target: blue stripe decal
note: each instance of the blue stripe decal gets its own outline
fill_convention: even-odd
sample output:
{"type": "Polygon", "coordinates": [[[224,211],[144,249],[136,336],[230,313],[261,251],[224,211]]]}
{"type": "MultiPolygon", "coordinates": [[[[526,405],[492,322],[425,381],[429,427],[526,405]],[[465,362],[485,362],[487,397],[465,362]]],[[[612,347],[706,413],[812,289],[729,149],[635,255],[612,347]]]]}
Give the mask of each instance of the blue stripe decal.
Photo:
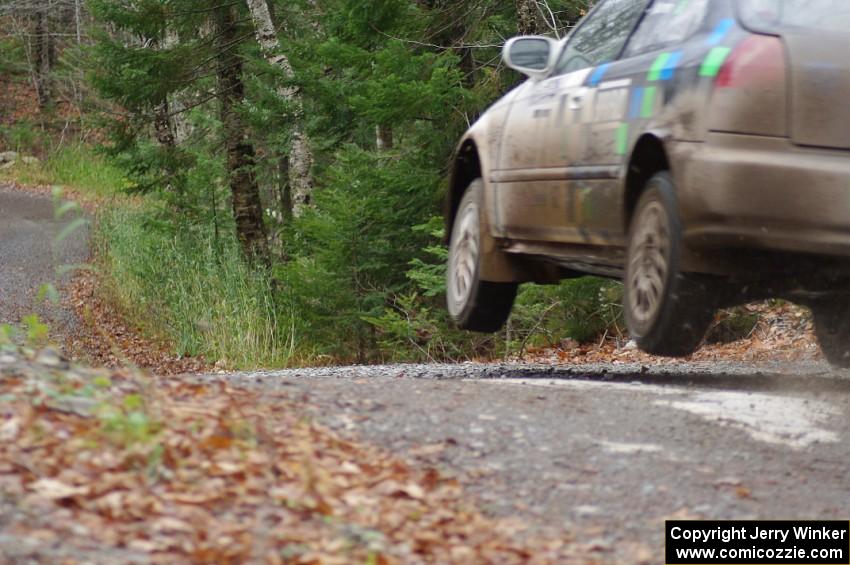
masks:
{"type": "Polygon", "coordinates": [[[733,28],[735,24],[735,20],[730,18],[728,19],[721,20],[706,43],[709,45],[719,45],[724,40],[726,36],[733,28]]]}
{"type": "Polygon", "coordinates": [[[637,119],[640,117],[642,105],[642,101],[644,92],[644,88],[638,87],[633,89],[629,107],[629,119],[637,119]]]}
{"type": "Polygon", "coordinates": [[[661,80],[669,80],[673,78],[676,69],[683,55],[683,51],[678,51],[670,54],[663,68],[660,76],[661,80]]]}
{"type": "Polygon", "coordinates": [[[596,68],[590,78],[589,84],[592,86],[597,86],[602,79],[611,63],[606,63],[596,68]]]}

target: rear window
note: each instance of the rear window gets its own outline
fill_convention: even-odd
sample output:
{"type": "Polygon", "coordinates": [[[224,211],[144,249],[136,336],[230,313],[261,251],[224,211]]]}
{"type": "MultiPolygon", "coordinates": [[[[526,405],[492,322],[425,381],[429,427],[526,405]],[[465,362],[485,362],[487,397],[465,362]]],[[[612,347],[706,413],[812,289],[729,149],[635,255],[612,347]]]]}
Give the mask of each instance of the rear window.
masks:
{"type": "Polygon", "coordinates": [[[850,33],[850,1],[846,0],[740,0],[738,4],[742,22],[748,27],[754,30],[767,32],[794,29],[850,33]]]}

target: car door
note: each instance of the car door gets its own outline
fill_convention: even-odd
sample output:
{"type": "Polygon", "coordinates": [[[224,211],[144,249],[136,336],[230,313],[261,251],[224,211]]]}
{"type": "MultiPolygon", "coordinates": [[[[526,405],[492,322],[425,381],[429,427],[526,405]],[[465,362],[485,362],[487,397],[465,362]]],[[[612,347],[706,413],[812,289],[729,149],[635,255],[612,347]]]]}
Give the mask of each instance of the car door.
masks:
{"type": "Polygon", "coordinates": [[[533,241],[586,242],[584,230],[577,223],[575,191],[582,187],[589,171],[577,169],[575,161],[582,156],[586,142],[578,125],[588,123],[593,106],[586,104],[586,98],[599,83],[594,73],[596,68],[610,63],[617,57],[648,4],[650,0],[605,0],[598,4],[566,42],[556,68],[548,80],[528,81],[513,103],[504,129],[498,167],[492,177],[497,196],[498,218],[502,233],[512,239],[533,241]]]}
{"type": "Polygon", "coordinates": [[[565,192],[557,190],[556,184],[549,180],[552,148],[547,145],[545,137],[550,121],[557,116],[559,99],[568,89],[568,85],[558,77],[541,80],[530,80],[522,85],[511,106],[502,134],[497,168],[493,172],[491,179],[494,185],[498,207],[498,217],[502,233],[514,239],[546,239],[550,230],[557,227],[564,215],[567,201],[565,192]]]}
{"type": "MultiPolygon", "coordinates": [[[[587,83],[588,90],[582,101],[581,119],[573,124],[572,136],[584,142],[571,153],[573,173],[582,173],[586,178],[573,184],[574,216],[570,219],[582,233],[587,242],[621,247],[625,245],[626,233],[624,186],[626,166],[633,145],[641,133],[659,127],[683,140],[699,129],[694,122],[702,113],[699,107],[708,101],[692,89],[703,51],[683,49],[683,43],[704,26],[710,0],[655,0],[643,15],[637,28],[633,31],[621,56],[615,61],[594,68],[587,83]],[[689,112],[665,113],[676,98],[681,111],[684,97],[692,94],[689,112]]],[[[721,34],[728,24],[719,22],[707,37],[710,42],[715,34],[721,34]]]]}

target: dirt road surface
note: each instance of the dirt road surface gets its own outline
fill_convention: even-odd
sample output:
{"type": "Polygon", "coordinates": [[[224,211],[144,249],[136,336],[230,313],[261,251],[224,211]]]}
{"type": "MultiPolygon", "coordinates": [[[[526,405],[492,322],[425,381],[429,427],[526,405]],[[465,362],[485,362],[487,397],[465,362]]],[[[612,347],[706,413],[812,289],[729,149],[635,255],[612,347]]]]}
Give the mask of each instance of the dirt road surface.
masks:
{"type": "MultiPolygon", "coordinates": [[[[568,537],[605,562],[660,563],[665,518],[747,519],[848,519],[850,512],[847,465],[850,454],[850,375],[816,363],[756,367],[724,363],[667,366],[653,365],[544,366],[540,365],[437,365],[333,368],[186,377],[207,380],[225,379],[240,386],[294,392],[308,404],[315,419],[350,436],[382,446],[421,465],[434,466],[457,477],[491,515],[520,517],[534,532],[568,537]]],[[[55,266],[85,259],[85,234],[78,234],[55,253],[53,240],[58,229],[51,200],[0,189],[0,322],[16,322],[33,308],[33,297],[40,285],[53,279],[55,266]]]]}
{"type": "Polygon", "coordinates": [[[314,418],[333,428],[458,477],[492,515],[521,517],[536,532],[570,537],[604,561],[620,563],[661,562],[664,519],[846,519],[850,508],[846,462],[850,453],[850,377],[821,364],[758,367],[724,364],[672,366],[607,365],[581,366],[472,365],[402,366],[320,369],[227,375],[228,381],[268,390],[279,388],[295,391],[313,407],[314,418]]]}
{"type": "Polygon", "coordinates": [[[84,263],[88,258],[86,229],[78,229],[61,240],[57,239],[64,228],[77,217],[73,212],[60,219],[56,219],[54,202],[49,196],[33,194],[0,185],[0,323],[18,324],[24,316],[37,313],[49,324],[54,332],[68,333],[77,321],[70,309],[45,303],[38,299],[39,289],[49,282],[59,287],[68,277],[59,277],[57,271],[60,267],[84,263]]]}

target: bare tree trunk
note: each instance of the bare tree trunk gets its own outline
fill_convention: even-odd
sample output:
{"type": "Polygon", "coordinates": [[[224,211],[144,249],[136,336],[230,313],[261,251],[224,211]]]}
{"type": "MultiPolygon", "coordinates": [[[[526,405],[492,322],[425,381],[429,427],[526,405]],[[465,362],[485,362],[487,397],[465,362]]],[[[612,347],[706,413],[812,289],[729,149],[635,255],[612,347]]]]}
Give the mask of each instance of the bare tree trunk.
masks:
{"type": "Polygon", "coordinates": [[[290,180],[290,164],[288,156],[283,156],[279,159],[278,166],[279,169],[278,174],[278,194],[280,207],[283,213],[280,223],[286,223],[291,220],[293,209],[292,194],[290,180]]]}
{"type": "Polygon", "coordinates": [[[232,5],[225,5],[217,9],[218,44],[217,67],[221,113],[227,157],[227,164],[237,236],[245,256],[250,260],[268,264],[269,254],[266,228],[263,219],[263,212],[258,184],[254,176],[255,154],[253,146],[245,137],[245,128],[236,106],[244,99],[244,84],[242,78],[243,63],[237,51],[238,37],[232,5]]]}
{"type": "Polygon", "coordinates": [[[52,69],[55,58],[54,43],[50,32],[49,17],[51,6],[49,1],[38,7],[35,16],[34,36],[35,46],[35,80],[40,111],[44,111],[51,106],[53,101],[52,84],[52,69]]]}
{"type": "Polygon", "coordinates": [[[154,123],[155,136],[158,142],[162,145],[169,148],[174,148],[176,145],[175,137],[169,117],[169,106],[167,101],[162,101],[155,110],[154,123]]]}
{"type": "Polygon", "coordinates": [[[544,29],[542,19],[537,4],[537,0],[515,0],[516,5],[518,28],[519,35],[533,35],[542,33],[544,29]]]}
{"type": "Polygon", "coordinates": [[[426,0],[425,6],[438,15],[428,32],[432,42],[442,45],[452,45],[460,58],[460,68],[463,73],[463,85],[471,89],[476,83],[477,68],[473,48],[465,45],[471,28],[470,17],[474,20],[478,12],[471,11],[467,3],[458,2],[454,0],[426,0]]]}
{"type": "Polygon", "coordinates": [[[394,145],[394,141],[393,130],[391,126],[383,125],[378,125],[376,128],[376,145],[379,152],[387,151],[392,149],[394,145]]]}
{"type": "MultiPolygon", "coordinates": [[[[303,119],[303,104],[300,94],[295,87],[279,87],[278,95],[289,102],[294,109],[295,115],[292,131],[292,140],[288,166],[290,178],[289,184],[291,192],[292,214],[297,217],[305,207],[310,205],[313,187],[312,169],[313,156],[309,138],[304,130],[303,119]]],[[[294,72],[288,58],[282,51],[266,0],[246,0],[253,20],[257,39],[268,62],[280,68],[287,79],[294,79],[294,72]]]]}

